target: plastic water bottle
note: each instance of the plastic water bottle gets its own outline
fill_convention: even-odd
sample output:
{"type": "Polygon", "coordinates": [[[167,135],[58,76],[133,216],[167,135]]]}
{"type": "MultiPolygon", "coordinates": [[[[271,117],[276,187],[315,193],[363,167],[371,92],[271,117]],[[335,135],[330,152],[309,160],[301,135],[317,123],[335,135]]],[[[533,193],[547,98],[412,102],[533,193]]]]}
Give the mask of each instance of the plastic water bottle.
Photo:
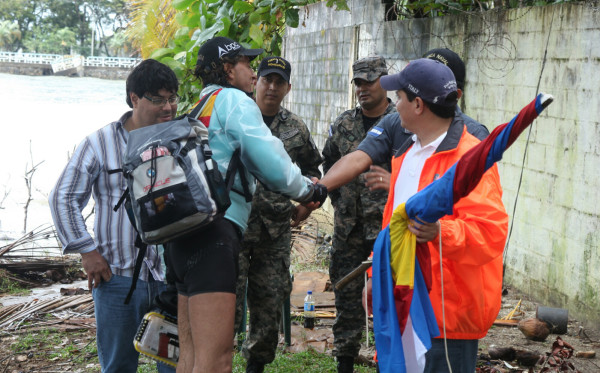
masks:
{"type": "Polygon", "coordinates": [[[314,329],[315,319],[315,303],[312,294],[312,290],[309,290],[304,300],[304,328],[310,329],[314,329]]]}

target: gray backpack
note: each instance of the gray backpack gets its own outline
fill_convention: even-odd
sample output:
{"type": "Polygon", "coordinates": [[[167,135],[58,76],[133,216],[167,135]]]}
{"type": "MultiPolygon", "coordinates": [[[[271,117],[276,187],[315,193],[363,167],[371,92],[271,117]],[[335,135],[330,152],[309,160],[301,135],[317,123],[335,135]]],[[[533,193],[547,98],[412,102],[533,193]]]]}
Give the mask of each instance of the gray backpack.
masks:
{"type": "Polygon", "coordinates": [[[127,182],[127,188],[114,208],[115,211],[124,204],[130,221],[138,233],[135,244],[139,249],[134,270],[133,283],[125,303],[128,303],[135,286],[148,244],[161,244],[204,228],[223,215],[231,203],[229,197],[236,171],[239,171],[246,200],[250,202],[252,198],[245,175],[245,171],[239,155],[239,148],[233,153],[224,181],[216,163],[212,158],[212,152],[208,143],[208,130],[204,124],[195,118],[211,94],[207,94],[189,115],[180,117],[175,120],[144,127],[130,132],[123,163],[122,169],[108,171],[109,173],[122,172],[127,182]]]}
{"type": "Polygon", "coordinates": [[[123,172],[127,181],[129,196],[136,229],[145,243],[150,244],[163,243],[196,230],[210,223],[223,214],[230,204],[227,187],[212,156],[211,150],[208,144],[208,131],[201,122],[186,116],[181,119],[145,127],[130,132],[126,153],[123,164],[123,172]]]}

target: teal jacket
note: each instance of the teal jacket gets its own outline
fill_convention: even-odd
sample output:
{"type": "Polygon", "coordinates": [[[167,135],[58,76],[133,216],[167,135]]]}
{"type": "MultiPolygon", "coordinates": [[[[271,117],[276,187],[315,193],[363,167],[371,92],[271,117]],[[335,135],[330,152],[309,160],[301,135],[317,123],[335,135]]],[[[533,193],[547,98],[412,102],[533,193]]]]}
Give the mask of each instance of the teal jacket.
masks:
{"type": "MultiPolygon", "coordinates": [[[[203,89],[200,97],[217,89],[222,88],[216,98],[208,128],[209,132],[209,143],[213,153],[213,158],[218,164],[221,173],[225,176],[230,160],[234,151],[239,147],[241,160],[245,168],[251,194],[254,194],[257,179],[269,190],[280,193],[300,202],[310,199],[313,191],[311,180],[303,176],[300,169],[292,162],[281,141],[272,135],[268,127],[264,124],[260,110],[254,101],[247,96],[243,91],[233,88],[226,88],[216,85],[209,85],[203,89]]],[[[239,173],[235,173],[235,181],[230,196],[232,204],[226,212],[225,217],[235,223],[244,231],[247,227],[247,221],[251,208],[251,203],[245,200],[242,184],[239,173]]]]}

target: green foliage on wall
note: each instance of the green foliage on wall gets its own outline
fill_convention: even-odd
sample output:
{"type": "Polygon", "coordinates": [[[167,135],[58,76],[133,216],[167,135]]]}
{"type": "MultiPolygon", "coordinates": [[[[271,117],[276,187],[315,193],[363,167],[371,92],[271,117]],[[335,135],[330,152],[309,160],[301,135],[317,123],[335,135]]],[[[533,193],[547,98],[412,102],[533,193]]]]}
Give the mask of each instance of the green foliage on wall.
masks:
{"type": "MultiPolygon", "coordinates": [[[[170,66],[176,73],[181,82],[180,91],[182,99],[179,109],[183,112],[187,111],[198,98],[201,88],[201,83],[191,76],[196,63],[198,47],[213,36],[224,36],[235,40],[248,48],[265,48],[265,55],[280,55],[284,27],[298,27],[302,22],[299,16],[300,8],[310,3],[314,4],[315,0],[256,0],[252,1],[232,0],[173,0],[172,5],[176,12],[176,21],[180,27],[167,47],[156,49],[149,57],[154,58],[170,66]]],[[[327,6],[334,7],[339,10],[349,10],[346,0],[327,0],[327,6]]]]}

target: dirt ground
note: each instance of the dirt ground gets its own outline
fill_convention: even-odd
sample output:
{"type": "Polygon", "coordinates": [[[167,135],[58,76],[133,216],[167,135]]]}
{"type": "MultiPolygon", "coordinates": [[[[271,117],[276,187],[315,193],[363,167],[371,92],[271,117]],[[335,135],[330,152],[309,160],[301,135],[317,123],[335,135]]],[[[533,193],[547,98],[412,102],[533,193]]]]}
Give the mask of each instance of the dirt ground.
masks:
{"type": "MultiPolygon", "coordinates": [[[[95,331],[93,320],[86,316],[87,323],[78,325],[68,325],[59,321],[50,313],[29,318],[34,323],[44,320],[43,326],[13,331],[4,329],[0,334],[0,373],[43,372],[92,372],[99,371],[95,349],[89,348],[93,341],[95,331]],[[15,352],[15,346],[19,344],[23,345],[33,332],[44,335],[25,349],[15,352]],[[61,329],[64,333],[53,333],[61,329]]],[[[292,324],[291,345],[286,347],[283,333],[281,337],[281,347],[290,352],[298,352],[310,348],[325,354],[331,354],[333,339],[331,328],[333,321],[333,294],[327,290],[328,275],[318,272],[297,273],[294,283],[294,290],[291,297],[292,324]],[[316,307],[319,316],[315,330],[306,330],[292,316],[301,314],[301,303],[307,287],[315,288],[316,307]]],[[[480,372],[530,372],[529,368],[516,361],[491,360],[489,356],[489,350],[495,347],[510,347],[546,356],[551,351],[553,342],[559,337],[573,347],[575,353],[583,351],[594,351],[596,355],[600,354],[600,330],[581,327],[580,321],[569,318],[567,333],[563,335],[550,334],[544,342],[538,342],[526,339],[516,326],[493,326],[486,337],[480,341],[480,372]]],[[[507,315],[522,300],[520,318],[535,317],[536,303],[521,297],[518,293],[508,289],[503,298],[503,304],[499,317],[507,315]]],[[[600,360],[597,356],[593,358],[582,358],[573,356],[567,359],[577,371],[584,373],[600,372],[600,360]]],[[[369,366],[374,351],[373,346],[367,347],[364,342],[359,362],[369,366]]],[[[148,365],[148,372],[152,372],[150,359],[143,359],[142,363],[148,365]]],[[[531,372],[542,372],[543,365],[536,365],[531,372]]],[[[0,303],[6,298],[0,295],[0,303]]]]}
{"type": "MultiPolygon", "coordinates": [[[[513,360],[509,361],[493,360],[488,361],[489,357],[489,350],[495,348],[507,348],[511,347],[516,350],[523,350],[542,355],[546,357],[552,350],[553,343],[559,338],[573,347],[573,353],[592,351],[597,355],[593,358],[586,358],[573,356],[563,361],[571,363],[576,370],[583,373],[591,373],[600,372],[600,328],[585,328],[581,321],[568,317],[567,332],[561,335],[551,334],[542,342],[527,339],[521,331],[515,326],[501,326],[495,325],[489,330],[488,335],[479,342],[480,354],[479,363],[483,366],[495,367],[500,369],[496,372],[511,372],[528,371],[527,366],[513,360]],[[511,365],[516,369],[510,369],[511,365]]],[[[522,301],[520,309],[524,314],[517,319],[536,318],[536,306],[545,306],[532,301],[509,288],[505,292],[499,318],[506,316],[513,310],[520,300],[522,301]]],[[[534,365],[533,372],[539,372],[544,369],[544,365],[534,365]]],[[[546,363],[545,368],[550,369],[550,364],[546,363]]],[[[560,370],[546,370],[550,372],[557,372],[560,370]]],[[[489,369],[484,372],[494,372],[489,369]]]]}
{"type": "MultiPolygon", "coordinates": [[[[94,342],[95,330],[95,321],[93,317],[93,301],[81,283],[63,284],[70,291],[49,293],[46,287],[40,292],[33,290],[33,295],[23,296],[22,301],[0,294],[0,373],[61,372],[99,372],[99,366],[94,342]],[[70,303],[78,303],[66,311],[54,303],[51,308],[38,312],[28,312],[37,306],[32,303],[32,298],[46,302],[70,303]],[[26,317],[10,323],[5,322],[15,311],[8,302],[9,298],[11,303],[21,304],[27,310],[26,317]]],[[[333,347],[332,325],[335,317],[334,297],[325,267],[330,240],[324,232],[331,232],[333,219],[323,213],[314,213],[314,221],[294,231],[293,257],[294,287],[290,299],[292,319],[290,345],[286,346],[283,333],[280,339],[280,347],[292,353],[312,349],[320,353],[331,355],[333,347]],[[313,290],[317,313],[316,327],[312,330],[304,329],[300,322],[305,294],[308,289],[313,290]]],[[[517,361],[508,356],[502,359],[490,357],[490,351],[500,348],[529,352],[544,357],[551,353],[553,345],[559,337],[573,348],[574,357],[563,357],[563,371],[578,371],[584,373],[600,373],[600,357],[584,358],[575,356],[579,352],[589,351],[600,355],[600,326],[593,328],[584,327],[580,320],[569,318],[567,332],[559,336],[552,333],[542,342],[527,339],[516,326],[493,326],[486,337],[479,342],[480,356],[478,364],[480,373],[516,372],[529,372],[542,373],[559,371],[548,363],[531,368],[525,365],[522,360],[517,361]],[[570,364],[574,369],[565,369],[570,364]]],[[[502,306],[498,318],[508,315],[521,300],[519,319],[534,318],[538,304],[510,289],[505,289],[502,306]]],[[[374,352],[372,336],[363,342],[358,363],[374,366],[372,359],[374,352]]],[[[153,364],[149,358],[142,358],[143,372],[154,372],[153,364]]],[[[52,286],[63,287],[59,282],[52,286]]],[[[369,327],[372,334],[372,320],[369,327]]]]}
{"type": "MultiPolygon", "coordinates": [[[[524,364],[522,360],[503,360],[490,358],[489,349],[510,348],[520,352],[524,351],[545,357],[552,351],[553,344],[558,338],[572,346],[574,355],[578,352],[593,351],[597,357],[591,358],[585,358],[573,356],[563,360],[572,364],[577,371],[584,373],[600,372],[600,329],[591,329],[583,327],[581,322],[569,317],[567,327],[567,333],[561,335],[551,334],[542,342],[527,339],[515,324],[511,326],[505,326],[495,325],[489,330],[488,335],[479,342],[480,353],[478,364],[481,372],[528,372],[530,367],[524,364]]],[[[297,274],[291,298],[292,311],[300,309],[303,296],[307,288],[315,289],[316,307],[325,317],[319,319],[315,330],[308,333],[299,326],[292,328],[292,346],[287,349],[297,351],[307,348],[312,348],[324,353],[331,354],[333,347],[333,335],[331,331],[333,319],[326,314],[334,311],[333,302],[333,292],[320,290],[329,288],[327,275],[313,272],[297,274]]],[[[521,300],[520,308],[515,312],[517,320],[535,318],[538,304],[526,298],[512,289],[505,289],[502,307],[498,317],[500,319],[514,310],[517,305],[521,300]]],[[[364,342],[358,360],[366,365],[371,364],[374,351],[373,346],[367,347],[364,342]]],[[[540,372],[544,368],[548,369],[552,368],[548,362],[545,366],[541,364],[534,365],[532,372],[540,372]]],[[[548,372],[557,372],[560,370],[544,370],[548,372]]]]}

